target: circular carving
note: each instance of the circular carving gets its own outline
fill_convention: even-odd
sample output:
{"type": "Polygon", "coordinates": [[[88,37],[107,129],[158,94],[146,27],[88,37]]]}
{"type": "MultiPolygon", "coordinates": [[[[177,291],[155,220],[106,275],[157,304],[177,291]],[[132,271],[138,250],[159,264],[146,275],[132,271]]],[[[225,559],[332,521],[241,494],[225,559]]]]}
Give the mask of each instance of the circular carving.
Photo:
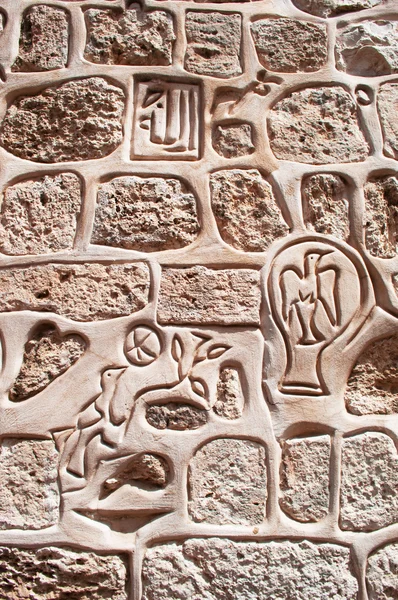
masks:
{"type": "Polygon", "coordinates": [[[125,353],[129,361],[133,364],[139,366],[146,366],[152,363],[159,357],[161,349],[160,341],[158,333],[153,329],[147,326],[137,326],[132,329],[126,338],[125,347],[125,353]]]}

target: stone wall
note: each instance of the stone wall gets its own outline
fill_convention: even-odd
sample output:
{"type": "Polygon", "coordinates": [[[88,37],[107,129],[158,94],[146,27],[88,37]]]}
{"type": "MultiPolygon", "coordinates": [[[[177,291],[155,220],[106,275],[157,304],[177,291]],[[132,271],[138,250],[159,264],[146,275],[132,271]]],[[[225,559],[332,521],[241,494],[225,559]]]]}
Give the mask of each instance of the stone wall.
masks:
{"type": "Polygon", "coordinates": [[[0,0],[0,599],[225,600],[381,600],[398,598],[398,8],[396,0],[255,0],[251,2],[148,0],[140,5],[117,0],[0,0]]]}

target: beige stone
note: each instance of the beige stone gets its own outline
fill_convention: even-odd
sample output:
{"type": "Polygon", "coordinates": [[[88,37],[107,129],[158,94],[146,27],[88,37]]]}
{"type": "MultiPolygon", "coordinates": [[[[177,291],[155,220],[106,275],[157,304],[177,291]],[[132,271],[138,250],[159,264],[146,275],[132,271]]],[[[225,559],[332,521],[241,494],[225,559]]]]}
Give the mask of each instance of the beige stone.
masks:
{"type": "Polygon", "coordinates": [[[104,10],[94,8],[84,11],[87,29],[87,43],[85,48],[84,57],[91,62],[104,64],[117,65],[170,65],[172,61],[172,46],[175,39],[172,16],[168,13],[163,11],[153,11],[145,12],[133,9],[122,11],[110,9],[104,10]]]}
{"type": "Polygon", "coordinates": [[[398,83],[385,83],[380,86],[377,99],[377,105],[383,133],[384,141],[384,151],[385,155],[396,159],[398,158],[398,125],[395,117],[398,107],[398,83]]]}
{"type": "Polygon", "coordinates": [[[99,189],[92,239],[92,243],[134,249],[146,252],[158,251],[183,247],[194,241],[199,230],[195,197],[179,179],[127,177],[123,177],[101,185],[99,189]]]}
{"type": "Polygon", "coordinates": [[[318,24],[284,18],[271,18],[257,21],[251,25],[251,30],[259,60],[264,67],[270,71],[291,72],[311,72],[319,70],[325,65],[327,57],[327,44],[326,25],[318,24]]]}
{"type": "Polygon", "coordinates": [[[344,439],[342,454],[342,469],[340,523],[342,529],[357,531],[373,531],[389,525],[397,521],[398,517],[398,456],[393,440],[387,435],[377,432],[369,432],[344,439]]]}
{"type": "Polygon", "coordinates": [[[366,185],[364,190],[365,196],[365,240],[367,249],[371,255],[383,258],[391,258],[395,256],[397,251],[398,209],[398,177],[390,176],[388,177],[382,177],[369,181],[366,185]]]}
{"type": "Polygon", "coordinates": [[[298,542],[287,541],[262,543],[232,541],[227,539],[211,538],[207,539],[191,539],[180,544],[174,543],[153,547],[147,550],[143,568],[144,593],[143,600],[222,600],[252,600],[256,598],[263,600],[285,600],[290,599],[307,600],[357,600],[358,584],[353,575],[349,548],[333,544],[315,544],[308,541],[298,542]]]}
{"type": "MultiPolygon", "coordinates": [[[[39,530],[55,524],[58,520],[59,507],[58,474],[58,455],[52,440],[28,440],[7,438],[2,441],[0,449],[0,529],[26,529],[39,530]]],[[[0,590],[4,591],[2,587],[0,582],[0,590]]]]}
{"type": "Polygon", "coordinates": [[[350,230],[349,215],[349,203],[347,189],[344,181],[340,176],[329,174],[316,174],[304,178],[302,184],[303,217],[307,228],[321,234],[331,235],[340,239],[345,240],[349,237],[350,230]]]}
{"type": "Polygon", "coordinates": [[[124,93],[120,88],[110,84],[106,79],[99,77],[92,77],[84,79],[75,79],[53,87],[48,87],[34,95],[18,96],[8,108],[0,128],[0,142],[7,151],[21,158],[44,163],[84,160],[100,158],[113,152],[122,141],[122,116],[124,108],[124,93]]]}
{"type": "Polygon", "coordinates": [[[111,478],[107,480],[104,485],[105,492],[111,492],[126,484],[131,485],[138,485],[143,488],[150,490],[162,488],[166,486],[169,476],[169,468],[165,459],[160,456],[148,453],[145,453],[134,457],[130,460],[111,478]]]}
{"type": "Polygon", "coordinates": [[[158,305],[158,317],[160,322],[164,324],[171,323],[180,324],[184,323],[193,324],[216,323],[228,325],[237,324],[250,324],[255,325],[259,323],[260,294],[259,283],[259,273],[250,269],[220,270],[214,270],[199,266],[182,269],[163,268],[158,305]]]}
{"type": "Polygon", "coordinates": [[[341,87],[331,87],[307,88],[294,92],[278,102],[270,112],[268,122],[268,129],[271,147],[276,157],[283,160],[296,161],[301,163],[318,164],[359,162],[365,159],[369,152],[369,147],[359,126],[356,113],[356,106],[350,94],[341,87]]]}
{"type": "Polygon", "coordinates": [[[387,545],[370,555],[368,560],[367,577],[368,596],[370,600],[394,600],[398,595],[398,543],[387,545]]]}
{"type": "Polygon", "coordinates": [[[19,44],[19,53],[12,67],[12,71],[22,72],[37,71],[46,71],[66,67],[68,56],[68,46],[69,20],[67,12],[61,8],[47,5],[37,5],[29,7],[23,14],[19,44]]]}
{"type": "Polygon", "coordinates": [[[240,62],[241,16],[236,13],[203,12],[187,12],[185,25],[186,29],[187,47],[185,58],[185,70],[198,75],[206,75],[221,78],[228,78],[236,76],[242,73],[242,68],[240,62]]]}
{"type": "Polygon", "coordinates": [[[287,235],[288,228],[282,217],[281,212],[275,200],[272,188],[257,170],[248,170],[232,169],[213,173],[210,178],[213,210],[220,233],[224,241],[238,250],[256,252],[264,251],[277,239],[287,235]]]}
{"type": "Polygon", "coordinates": [[[0,271],[0,311],[31,310],[53,312],[77,320],[99,320],[124,316],[143,308],[148,301],[149,285],[149,268],[141,262],[129,265],[72,264],[62,265],[50,264],[27,268],[13,268],[0,271]]]}
{"type": "Polygon", "coordinates": [[[187,430],[196,429],[206,424],[207,420],[207,411],[185,404],[171,403],[150,406],[146,412],[146,418],[149,424],[158,429],[167,429],[180,431],[187,430]]]}
{"type": "Polygon", "coordinates": [[[128,596],[126,588],[127,576],[125,560],[118,556],[96,554],[92,552],[78,551],[66,548],[48,547],[33,549],[21,549],[0,547],[0,600],[22,600],[23,598],[35,600],[45,600],[66,598],[84,600],[127,600],[128,596]]]}
{"type": "Polygon", "coordinates": [[[238,370],[230,367],[226,367],[220,370],[217,386],[217,398],[213,408],[214,412],[219,416],[229,420],[233,420],[242,416],[244,405],[244,398],[238,370]]]}
{"type": "Polygon", "coordinates": [[[367,9],[383,4],[384,0],[293,0],[293,3],[300,9],[308,13],[323,17],[329,17],[343,14],[349,12],[367,9]]]}
{"type": "Polygon", "coordinates": [[[36,180],[27,180],[9,187],[5,189],[1,206],[0,227],[0,251],[5,254],[14,255],[48,253],[72,249],[76,230],[77,221],[81,208],[81,187],[80,180],[74,173],[62,173],[54,176],[48,175],[36,180]]]}
{"type": "Polygon", "coordinates": [[[252,129],[250,124],[246,123],[236,123],[232,124],[218,124],[213,131],[212,142],[214,148],[219,155],[225,158],[234,158],[251,154],[255,149],[252,138],[252,129]]]}

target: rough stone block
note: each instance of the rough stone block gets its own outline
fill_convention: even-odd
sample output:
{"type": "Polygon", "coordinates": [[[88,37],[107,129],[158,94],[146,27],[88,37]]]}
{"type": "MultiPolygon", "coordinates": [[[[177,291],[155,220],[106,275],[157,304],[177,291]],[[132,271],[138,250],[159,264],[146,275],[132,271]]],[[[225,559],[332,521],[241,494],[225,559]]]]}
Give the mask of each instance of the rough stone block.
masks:
{"type": "Polygon", "coordinates": [[[262,523],[265,518],[267,491],[266,452],[263,446],[253,441],[236,439],[217,439],[208,443],[198,450],[190,463],[189,470],[189,499],[188,508],[190,516],[194,521],[217,524],[242,524],[253,525],[262,523]]]}
{"type": "MultiPolygon", "coordinates": [[[[52,440],[28,440],[8,438],[4,439],[0,448],[0,529],[28,529],[39,530],[55,524],[58,520],[59,506],[59,494],[57,481],[58,475],[58,455],[52,440]]],[[[4,591],[1,585],[0,590],[4,591]]],[[[2,577],[0,573],[0,583],[2,577]]]]}
{"type": "Polygon", "coordinates": [[[61,8],[45,5],[37,5],[29,8],[23,13],[19,45],[19,53],[12,67],[12,71],[22,72],[39,71],[46,71],[66,67],[68,56],[68,38],[69,20],[67,12],[61,8]]]}
{"type": "Polygon", "coordinates": [[[384,139],[384,152],[386,156],[398,159],[398,122],[395,116],[397,114],[398,106],[398,83],[387,83],[381,85],[378,94],[377,103],[384,139]]]}
{"type": "Polygon", "coordinates": [[[205,12],[187,12],[186,17],[186,26],[187,48],[185,59],[185,70],[200,75],[206,75],[221,78],[231,78],[242,73],[240,61],[241,26],[241,16],[235,13],[205,12]]]}
{"type": "Polygon", "coordinates": [[[383,4],[384,0],[292,0],[295,5],[300,9],[308,13],[323,17],[331,17],[345,13],[355,11],[367,9],[383,4]]]}
{"type": "Polygon", "coordinates": [[[326,26],[322,24],[317,24],[285,18],[271,18],[257,21],[251,25],[251,30],[260,63],[268,70],[283,72],[311,72],[319,70],[325,65],[327,58],[327,43],[326,26]]]}
{"type": "Polygon", "coordinates": [[[206,424],[208,416],[207,411],[185,404],[171,403],[159,405],[153,405],[148,408],[146,412],[146,418],[149,424],[157,429],[167,429],[180,431],[196,429],[206,424]]]}
{"type": "Polygon", "coordinates": [[[48,253],[72,249],[76,230],[77,218],[81,208],[81,187],[80,180],[74,173],[63,173],[52,176],[47,175],[39,179],[25,181],[6,188],[4,192],[1,208],[0,233],[0,251],[5,254],[15,255],[48,253]]]}
{"type": "Polygon", "coordinates": [[[260,298],[259,275],[257,271],[245,269],[225,270],[213,270],[200,266],[182,269],[163,268],[158,305],[158,317],[160,322],[164,324],[229,324],[248,324],[257,325],[259,321],[260,298]]]}
{"type": "Polygon", "coordinates": [[[368,560],[367,581],[368,596],[369,600],[393,600],[398,597],[398,542],[384,547],[371,554],[368,560]]]}
{"type": "Polygon", "coordinates": [[[199,230],[195,197],[178,179],[127,177],[122,177],[100,186],[92,239],[92,243],[133,249],[148,252],[179,248],[183,247],[194,241],[199,230]]]}
{"type": "Polygon", "coordinates": [[[343,240],[347,240],[350,232],[349,213],[349,205],[347,189],[343,180],[340,176],[331,174],[316,174],[304,178],[302,186],[303,216],[307,228],[321,234],[331,235],[343,240]]]}
{"type": "Polygon", "coordinates": [[[17,97],[8,108],[0,128],[0,142],[7,151],[21,158],[44,163],[73,161],[95,159],[108,155],[118,147],[122,140],[122,116],[124,108],[124,92],[99,76],[83,79],[75,79],[57,86],[45,88],[36,95],[17,97]]]}
{"type": "Polygon", "coordinates": [[[12,268],[0,271],[0,311],[31,310],[53,312],[75,320],[86,321],[108,319],[128,315],[144,307],[148,301],[149,285],[149,269],[143,262],[127,265],[74,264],[62,265],[50,264],[27,268],[12,268]]]}
{"type": "Polygon", "coordinates": [[[365,232],[365,240],[367,249],[371,255],[383,258],[391,258],[395,257],[397,253],[398,231],[398,178],[393,176],[388,176],[371,180],[366,185],[364,190],[366,215],[365,222],[366,227],[365,232]]]}
{"type": "Polygon", "coordinates": [[[252,138],[252,129],[250,124],[246,123],[240,123],[236,124],[229,124],[225,125],[221,124],[214,129],[212,139],[213,146],[217,153],[225,158],[234,158],[251,154],[255,149],[252,138]]]}
{"type": "Polygon", "coordinates": [[[145,12],[133,9],[122,11],[116,9],[103,10],[94,8],[84,11],[87,29],[87,43],[85,48],[84,57],[91,62],[112,65],[170,65],[172,61],[172,46],[175,39],[172,16],[168,13],[163,11],[153,11],[145,12]]]}
{"type": "Polygon", "coordinates": [[[242,416],[244,405],[244,398],[238,370],[230,367],[225,367],[220,370],[220,372],[217,384],[217,398],[213,408],[214,412],[219,416],[229,420],[233,420],[242,416]]]}
{"type": "Polygon", "coordinates": [[[285,600],[289,599],[306,600],[357,600],[358,584],[352,573],[349,548],[332,544],[315,544],[307,541],[299,542],[237,542],[224,539],[190,539],[181,544],[172,543],[148,549],[143,567],[145,600],[221,600],[254,600],[285,600]]]}
{"type": "Polygon", "coordinates": [[[257,170],[246,170],[232,169],[213,173],[210,178],[213,210],[220,233],[224,241],[238,250],[256,252],[265,251],[273,241],[286,235],[289,230],[282,217],[281,212],[275,200],[272,188],[257,170]]]}

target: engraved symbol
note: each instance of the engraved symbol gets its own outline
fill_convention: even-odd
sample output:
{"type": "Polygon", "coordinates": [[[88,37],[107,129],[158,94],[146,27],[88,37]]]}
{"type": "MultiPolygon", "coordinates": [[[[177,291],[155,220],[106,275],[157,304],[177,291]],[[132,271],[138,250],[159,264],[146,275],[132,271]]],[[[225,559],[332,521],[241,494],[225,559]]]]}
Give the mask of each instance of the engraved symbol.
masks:
{"type": "Polygon", "coordinates": [[[175,159],[195,160],[199,158],[199,91],[198,86],[188,84],[170,83],[159,81],[139,82],[136,88],[133,155],[137,158],[154,158],[170,160],[175,159]]]}

